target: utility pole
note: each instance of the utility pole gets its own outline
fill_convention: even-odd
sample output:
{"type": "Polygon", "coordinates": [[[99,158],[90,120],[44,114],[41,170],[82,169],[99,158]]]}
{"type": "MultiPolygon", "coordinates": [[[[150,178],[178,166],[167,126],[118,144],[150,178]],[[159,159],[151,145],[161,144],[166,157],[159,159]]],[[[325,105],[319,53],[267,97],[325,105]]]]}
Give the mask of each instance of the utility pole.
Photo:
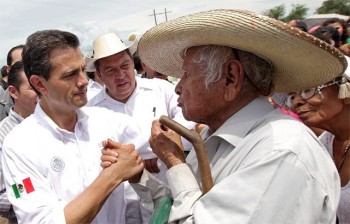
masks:
{"type": "Polygon", "coordinates": [[[167,13],[171,13],[173,11],[167,11],[165,7],[164,12],[165,13],[156,13],[155,9],[153,9],[153,14],[149,15],[150,16],[154,16],[155,24],[156,25],[158,25],[157,22],[156,16],[161,14],[165,14],[165,18],[167,22],[168,21],[167,14],[167,13]]]}

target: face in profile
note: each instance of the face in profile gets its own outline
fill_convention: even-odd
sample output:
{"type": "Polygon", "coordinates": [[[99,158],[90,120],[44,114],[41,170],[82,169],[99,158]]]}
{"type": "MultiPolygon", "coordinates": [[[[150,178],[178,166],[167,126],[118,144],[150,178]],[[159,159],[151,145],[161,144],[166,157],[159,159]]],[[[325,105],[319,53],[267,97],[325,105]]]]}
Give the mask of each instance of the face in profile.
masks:
{"type": "Polygon", "coordinates": [[[17,90],[14,86],[13,89],[10,85],[10,93],[13,98],[14,98],[16,106],[20,111],[22,117],[24,117],[28,116],[34,112],[38,99],[38,97],[36,93],[32,88],[29,83],[27,77],[26,77],[24,72],[20,72],[20,77],[21,83],[18,89],[17,90]]]}
{"type": "Polygon", "coordinates": [[[176,93],[179,95],[178,102],[178,106],[182,108],[182,113],[186,119],[200,123],[208,124],[212,120],[217,119],[217,115],[218,111],[224,107],[224,88],[226,81],[223,75],[221,79],[210,85],[209,89],[206,88],[204,79],[203,68],[202,64],[193,63],[193,59],[197,51],[196,48],[191,48],[187,51],[183,66],[183,70],[184,74],[178,83],[175,89],[176,93]]]}
{"type": "Polygon", "coordinates": [[[345,106],[342,100],[338,99],[339,86],[336,84],[329,83],[312,89],[304,91],[300,94],[293,93],[293,99],[291,103],[291,107],[292,111],[298,115],[299,117],[307,126],[318,127],[322,128],[322,124],[326,124],[339,114],[341,113],[345,106]]]}

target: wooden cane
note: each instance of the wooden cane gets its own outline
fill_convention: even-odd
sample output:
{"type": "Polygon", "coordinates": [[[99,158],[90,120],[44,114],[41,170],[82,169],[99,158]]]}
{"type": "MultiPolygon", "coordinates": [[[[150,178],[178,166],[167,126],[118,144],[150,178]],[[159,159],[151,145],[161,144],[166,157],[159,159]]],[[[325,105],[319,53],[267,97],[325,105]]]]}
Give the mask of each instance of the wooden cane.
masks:
{"type": "Polygon", "coordinates": [[[193,130],[189,130],[180,124],[166,116],[161,116],[159,119],[160,123],[171,129],[183,137],[190,142],[193,146],[196,153],[200,175],[202,183],[203,194],[207,193],[213,186],[213,181],[211,173],[209,164],[207,151],[206,151],[204,143],[201,137],[197,132],[193,130]]]}

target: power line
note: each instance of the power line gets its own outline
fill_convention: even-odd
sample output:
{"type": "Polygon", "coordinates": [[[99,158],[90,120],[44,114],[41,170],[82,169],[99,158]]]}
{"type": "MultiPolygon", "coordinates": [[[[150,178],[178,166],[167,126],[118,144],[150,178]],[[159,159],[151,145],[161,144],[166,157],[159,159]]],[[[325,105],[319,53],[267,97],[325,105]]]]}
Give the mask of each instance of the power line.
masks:
{"type": "Polygon", "coordinates": [[[150,16],[154,16],[155,24],[155,25],[159,25],[157,24],[157,20],[156,16],[158,15],[165,14],[165,18],[167,22],[168,21],[167,14],[167,13],[171,13],[173,11],[167,11],[166,7],[164,10],[164,12],[160,13],[156,13],[155,9],[153,9],[153,14],[149,15],[150,16]]]}

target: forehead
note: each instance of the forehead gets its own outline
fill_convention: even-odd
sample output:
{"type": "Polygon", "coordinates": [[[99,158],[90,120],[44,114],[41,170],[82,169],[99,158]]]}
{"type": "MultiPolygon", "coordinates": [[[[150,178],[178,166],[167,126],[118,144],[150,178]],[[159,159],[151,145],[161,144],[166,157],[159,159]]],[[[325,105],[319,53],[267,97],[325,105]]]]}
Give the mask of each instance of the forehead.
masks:
{"type": "Polygon", "coordinates": [[[71,48],[67,48],[65,49],[53,49],[50,53],[50,58],[52,65],[52,71],[63,70],[71,70],[83,67],[84,63],[82,55],[79,49],[71,48]]]}
{"type": "Polygon", "coordinates": [[[127,52],[128,51],[124,51],[105,57],[98,60],[99,64],[103,66],[111,63],[122,63],[129,60],[132,60],[130,56],[127,52]]]}

